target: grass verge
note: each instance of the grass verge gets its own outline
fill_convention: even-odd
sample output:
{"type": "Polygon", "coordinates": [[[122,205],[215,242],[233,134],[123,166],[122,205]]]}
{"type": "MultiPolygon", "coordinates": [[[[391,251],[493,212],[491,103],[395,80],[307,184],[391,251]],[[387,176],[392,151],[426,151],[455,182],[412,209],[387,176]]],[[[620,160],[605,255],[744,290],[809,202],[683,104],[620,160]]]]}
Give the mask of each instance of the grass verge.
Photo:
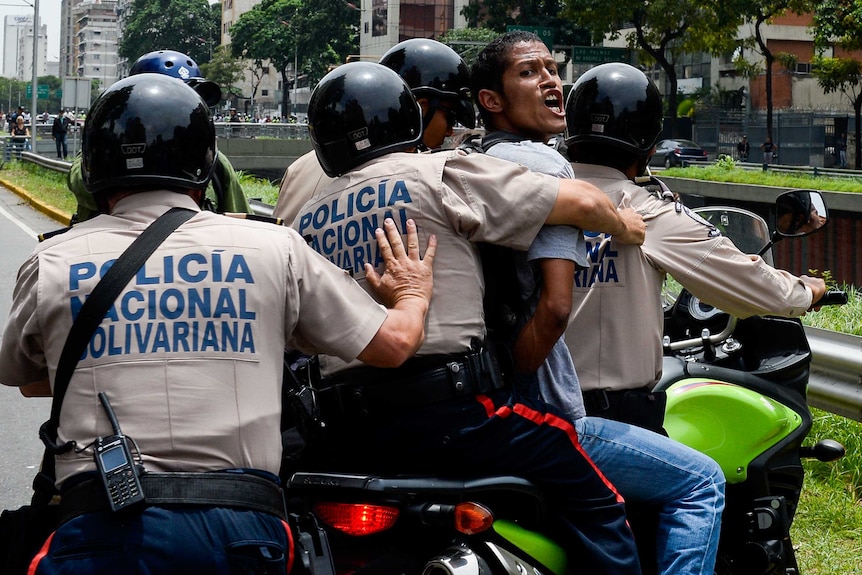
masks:
{"type": "Polygon", "coordinates": [[[61,172],[46,169],[29,162],[13,160],[5,163],[0,171],[0,178],[9,182],[27,191],[33,198],[70,215],[75,213],[77,204],[73,195],[68,189],[66,183],[66,174],[61,172]]]}
{"type": "Polygon", "coordinates": [[[752,170],[744,169],[736,165],[735,161],[729,158],[724,158],[715,163],[704,166],[695,166],[683,168],[672,168],[661,171],[658,176],[678,177],[720,182],[770,186],[789,189],[814,189],[824,191],[847,192],[859,192],[861,188],[862,174],[858,177],[842,177],[814,176],[799,174],[791,174],[772,171],[752,170]]]}

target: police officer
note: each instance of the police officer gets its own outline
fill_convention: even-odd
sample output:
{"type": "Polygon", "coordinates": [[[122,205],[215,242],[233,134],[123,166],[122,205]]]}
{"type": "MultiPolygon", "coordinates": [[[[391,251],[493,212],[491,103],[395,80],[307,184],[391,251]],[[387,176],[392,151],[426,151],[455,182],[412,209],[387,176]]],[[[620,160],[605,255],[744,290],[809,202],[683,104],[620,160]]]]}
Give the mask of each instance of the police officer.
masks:
{"type": "MultiPolygon", "coordinates": [[[[469,86],[469,70],[462,58],[448,46],[432,39],[418,38],[406,40],[394,46],[383,55],[379,62],[397,72],[409,86],[422,110],[423,137],[418,149],[434,150],[443,146],[445,139],[451,136],[456,122],[468,128],[475,128],[475,112],[469,86]]],[[[313,151],[297,159],[288,167],[283,178],[273,215],[291,223],[302,206],[313,194],[333,181],[323,171],[313,151]]]]}
{"type": "MultiPolygon", "coordinates": [[[[595,417],[586,417],[576,370],[562,336],[572,307],[572,285],[577,266],[589,266],[582,231],[569,226],[545,226],[524,256],[516,258],[523,300],[510,308],[523,311],[526,317],[512,328],[516,333],[512,346],[516,368],[537,378],[538,396],[559,408],[573,420],[583,449],[630,503],[646,504],[658,510],[654,545],[649,545],[645,534],[639,542],[643,567],[648,559],[661,574],[711,573],[715,565],[724,499],[724,478],[720,467],[711,458],[666,437],[635,426],[595,417]]],[[[546,142],[565,131],[562,85],[553,56],[538,36],[527,31],[513,31],[494,39],[478,55],[471,71],[472,86],[487,132],[480,148],[489,155],[518,162],[534,170],[559,177],[573,177],[572,165],[546,142]]]]}
{"type": "MultiPolygon", "coordinates": [[[[180,52],[168,50],[159,50],[145,54],[137,59],[130,70],[130,75],[145,73],[156,73],[179,79],[195,89],[201,96],[209,107],[217,106],[221,99],[221,90],[217,84],[202,77],[202,73],[194,60],[180,52]]],[[[218,212],[251,213],[251,209],[239,183],[236,173],[227,157],[219,151],[206,198],[206,208],[218,212]]],[[[76,221],[84,221],[100,213],[91,195],[86,192],[81,172],[81,163],[79,155],[73,161],[67,180],[67,185],[78,201],[76,221]]]]}
{"type": "MultiPolygon", "coordinates": [[[[0,347],[0,384],[20,387],[23,395],[50,395],[59,358],[76,309],[91,292],[104,271],[149,224],[172,207],[190,210],[194,215],[162,243],[116,301],[79,360],[60,412],[58,440],[74,442],[74,449],[56,457],[56,482],[62,493],[61,515],[73,515],[46,541],[30,573],[286,573],[294,553],[276,475],[281,460],[280,409],[283,350],[287,344],[310,353],[321,351],[382,366],[397,366],[421,344],[431,288],[432,241],[424,261],[413,248],[406,254],[392,222],[377,232],[386,274],[369,276],[387,311],[341,271],[310,250],[298,233],[286,227],[221,216],[199,209],[216,160],[215,132],[206,104],[191,87],[160,74],[138,74],[113,84],[93,105],[83,133],[82,169],[86,188],[103,214],[43,242],[20,268],[11,312],[0,347]],[[96,397],[100,391],[107,394],[123,432],[131,438],[145,471],[141,478],[144,495],[162,494],[139,507],[112,512],[95,470],[93,440],[111,434],[111,426],[96,397]]],[[[412,221],[408,227],[408,243],[419,243],[412,221]]]]}
{"type": "Polygon", "coordinates": [[[474,241],[487,241],[518,249],[527,248],[545,221],[617,228],[621,238],[639,242],[639,218],[629,211],[607,211],[608,204],[578,182],[536,174],[516,164],[458,150],[426,154],[409,153],[421,142],[422,111],[408,85],[392,70],[379,64],[357,62],[343,65],[324,77],[311,95],[309,125],[315,152],[326,173],[337,180],[311,198],[294,221],[295,228],[323,255],[361,279],[362,263],[378,260],[366,231],[385,216],[399,223],[413,217],[422,236],[436,233],[440,243],[435,272],[435,285],[424,344],[415,358],[395,371],[347,365],[327,355],[320,358],[324,378],[318,395],[327,431],[322,447],[311,451],[312,463],[320,467],[387,473],[429,473],[463,477],[490,474],[525,475],[546,490],[554,512],[548,528],[577,559],[572,566],[575,573],[640,573],[636,550],[619,495],[581,450],[572,423],[553,407],[520,394],[508,384],[486,339],[480,262],[474,241]],[[566,204],[588,198],[588,204],[571,211],[566,204]]]}
{"type": "Polygon", "coordinates": [[[642,247],[622,246],[610,235],[593,231],[586,237],[592,257],[589,268],[575,274],[574,305],[566,339],[578,369],[588,414],[629,422],[662,432],[665,397],[650,390],[661,377],[663,316],[660,294],[667,273],[703,301],[739,318],[757,315],[801,316],[826,293],[823,279],[792,275],[768,266],[761,257],[745,255],[708,223],[695,216],[668,192],[659,197],[633,181],[644,173],[662,129],[662,98],[657,88],[640,70],[623,63],[608,63],[593,68],[578,79],[566,104],[568,154],[577,176],[598,185],[616,205],[634,207],[649,223],[649,232],[642,247]]]}

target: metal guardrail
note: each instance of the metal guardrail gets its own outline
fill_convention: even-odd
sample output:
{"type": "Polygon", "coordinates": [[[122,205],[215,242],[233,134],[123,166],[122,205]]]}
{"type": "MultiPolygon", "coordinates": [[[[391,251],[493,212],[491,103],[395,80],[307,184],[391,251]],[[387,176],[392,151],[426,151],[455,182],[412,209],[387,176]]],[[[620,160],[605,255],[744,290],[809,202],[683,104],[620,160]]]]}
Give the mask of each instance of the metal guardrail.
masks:
{"type": "Polygon", "coordinates": [[[839,415],[862,422],[862,337],[854,336],[812,327],[805,327],[813,357],[808,394],[809,403],[814,406],[839,415]]]}
{"type": "Polygon", "coordinates": [[[21,152],[21,160],[30,162],[49,169],[66,173],[70,172],[71,166],[71,162],[49,158],[33,152],[21,152]]]}
{"type": "MultiPolygon", "coordinates": [[[[811,375],[809,383],[808,398],[811,405],[829,412],[862,422],[862,337],[854,336],[812,327],[804,327],[813,355],[811,375]]],[[[31,152],[23,152],[22,159],[54,170],[68,172],[71,165],[69,162],[47,158],[31,152]]],[[[255,214],[268,217],[272,216],[273,207],[258,200],[251,200],[250,205],[255,214]]]]}
{"type": "Polygon", "coordinates": [[[283,139],[301,139],[306,140],[310,139],[307,123],[262,123],[240,122],[236,123],[226,122],[214,122],[217,138],[260,138],[283,139]]]}

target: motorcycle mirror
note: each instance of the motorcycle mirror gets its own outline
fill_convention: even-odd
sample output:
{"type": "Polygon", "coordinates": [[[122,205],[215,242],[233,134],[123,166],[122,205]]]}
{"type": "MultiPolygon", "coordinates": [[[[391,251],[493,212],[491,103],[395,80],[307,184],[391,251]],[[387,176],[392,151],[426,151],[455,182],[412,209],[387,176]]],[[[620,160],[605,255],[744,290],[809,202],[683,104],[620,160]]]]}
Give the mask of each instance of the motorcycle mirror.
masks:
{"type": "Polygon", "coordinates": [[[777,234],[782,237],[800,237],[808,235],[820,229],[826,225],[828,218],[828,211],[822,196],[817,190],[790,190],[780,195],[776,200],[776,222],[775,229],[777,234]]]}
{"type": "Polygon", "coordinates": [[[790,190],[781,194],[776,200],[775,229],[769,242],[757,253],[761,256],[780,240],[791,237],[803,237],[815,232],[824,227],[828,219],[828,210],[821,194],[815,190],[790,190]]]}

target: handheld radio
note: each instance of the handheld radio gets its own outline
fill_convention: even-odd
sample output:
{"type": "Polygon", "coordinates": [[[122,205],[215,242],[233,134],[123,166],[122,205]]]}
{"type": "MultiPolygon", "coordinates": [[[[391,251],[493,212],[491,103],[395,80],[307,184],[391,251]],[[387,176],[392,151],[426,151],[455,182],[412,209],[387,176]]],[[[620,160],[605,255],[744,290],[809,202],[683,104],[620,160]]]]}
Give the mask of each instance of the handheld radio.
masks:
{"type": "Polygon", "coordinates": [[[116,512],[144,501],[144,496],[139,477],[139,471],[132,457],[128,438],[122,434],[118,422],[105,393],[101,391],[98,396],[112,426],[113,436],[95,438],[95,461],[103,484],[105,488],[112,511],[116,512]]]}

